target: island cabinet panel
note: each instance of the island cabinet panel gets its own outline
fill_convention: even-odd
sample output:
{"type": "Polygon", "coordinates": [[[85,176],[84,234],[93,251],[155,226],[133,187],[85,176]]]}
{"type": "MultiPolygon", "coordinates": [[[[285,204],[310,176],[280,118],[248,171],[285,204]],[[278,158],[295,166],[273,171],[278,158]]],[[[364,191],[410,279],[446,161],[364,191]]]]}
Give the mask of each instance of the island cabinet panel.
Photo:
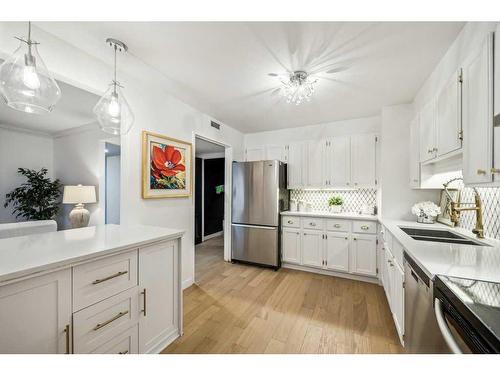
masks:
{"type": "Polygon", "coordinates": [[[11,353],[54,354],[71,352],[71,270],[67,269],[5,285],[0,287],[0,353],[6,354],[11,353]]]}
{"type": "Polygon", "coordinates": [[[144,353],[158,352],[180,334],[180,323],[179,294],[179,264],[178,241],[170,241],[149,246],[139,249],[139,284],[141,293],[139,325],[139,352],[144,353]]]}

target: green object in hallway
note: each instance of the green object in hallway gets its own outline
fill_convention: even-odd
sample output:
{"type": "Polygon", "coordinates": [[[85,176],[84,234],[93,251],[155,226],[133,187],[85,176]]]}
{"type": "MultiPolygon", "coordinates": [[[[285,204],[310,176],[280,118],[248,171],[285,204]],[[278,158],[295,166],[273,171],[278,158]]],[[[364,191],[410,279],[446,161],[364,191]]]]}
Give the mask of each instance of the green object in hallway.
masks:
{"type": "Polygon", "coordinates": [[[216,194],[219,194],[224,193],[224,185],[219,185],[215,187],[216,191],[216,194]]]}

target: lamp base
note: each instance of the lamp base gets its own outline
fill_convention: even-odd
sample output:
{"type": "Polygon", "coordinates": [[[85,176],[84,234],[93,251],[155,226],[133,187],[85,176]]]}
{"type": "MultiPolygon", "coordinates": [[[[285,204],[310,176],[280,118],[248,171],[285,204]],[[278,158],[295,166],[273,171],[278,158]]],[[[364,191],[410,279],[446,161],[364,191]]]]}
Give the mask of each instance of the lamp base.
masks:
{"type": "Polygon", "coordinates": [[[90,212],[86,209],[85,209],[83,204],[77,204],[70,213],[69,215],[69,219],[72,227],[74,229],[76,228],[87,227],[90,219],[90,212]]]}

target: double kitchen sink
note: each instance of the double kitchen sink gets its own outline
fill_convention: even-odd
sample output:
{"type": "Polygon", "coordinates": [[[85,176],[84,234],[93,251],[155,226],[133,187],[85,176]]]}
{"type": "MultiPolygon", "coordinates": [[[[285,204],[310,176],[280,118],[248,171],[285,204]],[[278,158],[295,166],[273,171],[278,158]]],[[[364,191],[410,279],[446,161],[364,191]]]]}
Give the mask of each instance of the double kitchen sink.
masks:
{"type": "Polygon", "coordinates": [[[490,246],[486,244],[478,241],[476,241],[447,230],[424,229],[416,228],[410,228],[400,227],[400,229],[414,239],[420,241],[441,242],[455,244],[460,244],[482,246],[490,246]]]}

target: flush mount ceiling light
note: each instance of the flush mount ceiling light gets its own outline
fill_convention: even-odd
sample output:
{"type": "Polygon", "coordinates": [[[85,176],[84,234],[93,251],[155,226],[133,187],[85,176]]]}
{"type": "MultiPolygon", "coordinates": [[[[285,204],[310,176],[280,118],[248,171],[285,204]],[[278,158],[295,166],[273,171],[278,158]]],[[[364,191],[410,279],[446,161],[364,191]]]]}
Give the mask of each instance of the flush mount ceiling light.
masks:
{"type": "Polygon", "coordinates": [[[305,71],[296,71],[291,73],[288,80],[282,80],[283,87],[282,92],[288,103],[292,103],[296,105],[299,105],[305,100],[309,102],[314,92],[314,84],[318,79],[311,78],[305,71]]]}
{"type": "Polygon", "coordinates": [[[38,43],[31,39],[31,23],[28,21],[28,35],[26,39],[15,37],[20,41],[20,45],[9,58],[6,59],[0,66],[0,93],[8,106],[17,110],[29,113],[41,114],[51,112],[61,96],[61,91],[57,83],[52,77],[39,54],[37,48],[38,43]]]}
{"type": "Polygon", "coordinates": [[[104,132],[116,135],[120,135],[127,134],[131,128],[134,121],[134,116],[129,105],[126,100],[122,92],[120,83],[116,79],[116,61],[117,51],[121,52],[129,50],[123,42],[115,39],[109,38],[105,41],[114,49],[114,77],[109,88],[94,107],[93,111],[96,116],[101,128],[104,132]]]}

